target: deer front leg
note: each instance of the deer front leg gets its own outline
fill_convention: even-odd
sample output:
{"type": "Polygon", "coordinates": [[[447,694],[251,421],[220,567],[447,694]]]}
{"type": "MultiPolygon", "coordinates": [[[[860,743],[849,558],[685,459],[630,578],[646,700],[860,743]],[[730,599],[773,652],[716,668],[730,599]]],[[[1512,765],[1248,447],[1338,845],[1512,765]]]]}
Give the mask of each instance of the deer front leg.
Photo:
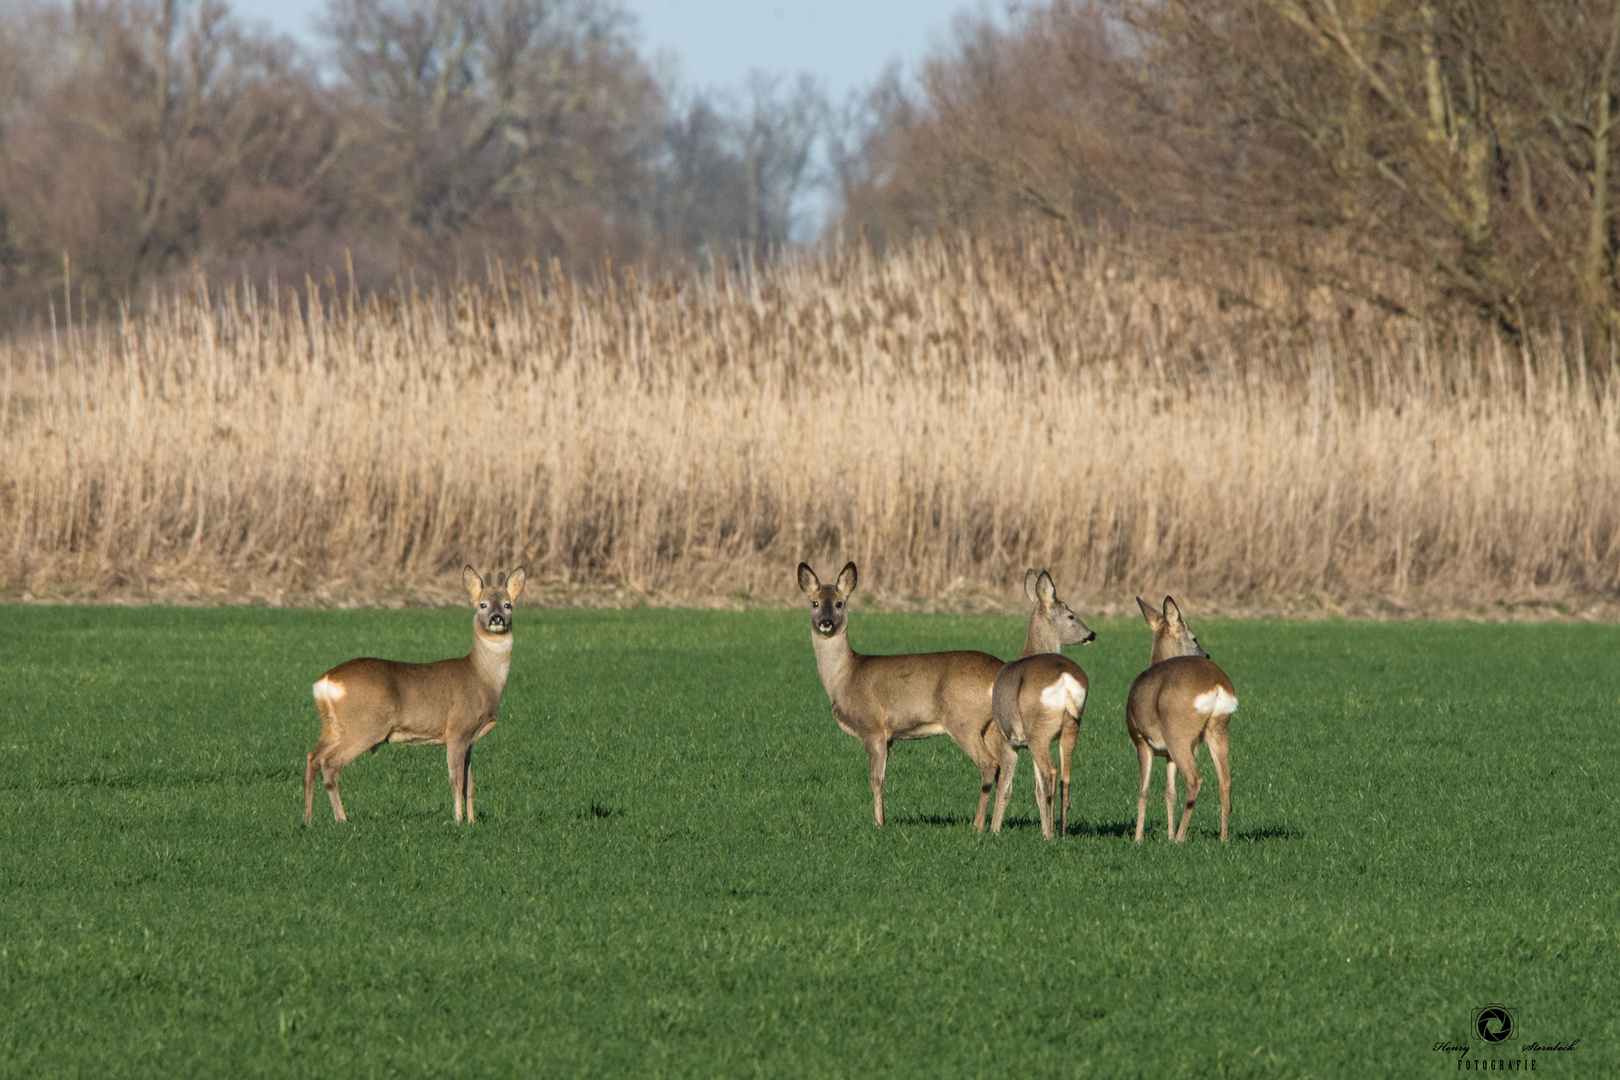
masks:
{"type": "Polygon", "coordinates": [[[470,763],[472,748],[470,744],[466,753],[466,768],[465,772],[466,778],[465,795],[466,819],[469,824],[473,823],[475,819],[474,810],[474,781],[470,763]]]}
{"type": "Polygon", "coordinates": [[[452,790],[454,821],[459,824],[463,821],[464,798],[467,790],[467,778],[470,762],[471,742],[459,741],[449,741],[447,745],[447,760],[452,790]]]}
{"type": "Polygon", "coordinates": [[[865,741],[871,767],[871,785],[874,802],[874,813],[876,824],[880,827],[885,824],[883,799],[886,762],[890,745],[889,740],[879,737],[865,741]]]}

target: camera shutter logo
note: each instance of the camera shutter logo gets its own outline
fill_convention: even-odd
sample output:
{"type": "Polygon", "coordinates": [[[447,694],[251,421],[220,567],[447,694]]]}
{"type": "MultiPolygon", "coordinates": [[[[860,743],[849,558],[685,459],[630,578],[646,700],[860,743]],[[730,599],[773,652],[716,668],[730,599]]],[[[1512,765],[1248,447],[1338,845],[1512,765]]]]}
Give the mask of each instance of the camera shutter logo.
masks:
{"type": "Polygon", "coordinates": [[[1474,1010],[1472,1014],[1472,1033],[1485,1042],[1491,1044],[1503,1043],[1513,1035],[1517,1027],[1516,1010],[1499,1003],[1492,1003],[1474,1010]]]}

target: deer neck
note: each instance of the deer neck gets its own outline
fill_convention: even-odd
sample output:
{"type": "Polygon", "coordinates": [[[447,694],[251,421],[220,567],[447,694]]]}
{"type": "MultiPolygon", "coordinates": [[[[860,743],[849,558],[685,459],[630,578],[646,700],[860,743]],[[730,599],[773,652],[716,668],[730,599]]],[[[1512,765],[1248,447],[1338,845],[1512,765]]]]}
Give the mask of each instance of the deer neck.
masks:
{"type": "Polygon", "coordinates": [[[1062,642],[1048,619],[1043,618],[1038,608],[1031,616],[1025,643],[1019,658],[1025,658],[1035,655],[1050,653],[1061,653],[1062,642]]]}
{"type": "Polygon", "coordinates": [[[469,659],[480,680],[492,689],[497,698],[503,693],[509,672],[513,638],[510,633],[498,636],[487,635],[475,629],[475,643],[469,659]]]}
{"type": "Polygon", "coordinates": [[[862,658],[854,652],[848,641],[846,626],[828,639],[812,631],[813,646],[819,675],[826,691],[835,704],[839,703],[862,658]]]}
{"type": "Polygon", "coordinates": [[[1184,657],[1203,657],[1207,658],[1207,654],[1200,648],[1187,648],[1174,641],[1166,642],[1162,644],[1156,640],[1153,646],[1150,658],[1150,667],[1161,663],[1169,659],[1184,657]]]}

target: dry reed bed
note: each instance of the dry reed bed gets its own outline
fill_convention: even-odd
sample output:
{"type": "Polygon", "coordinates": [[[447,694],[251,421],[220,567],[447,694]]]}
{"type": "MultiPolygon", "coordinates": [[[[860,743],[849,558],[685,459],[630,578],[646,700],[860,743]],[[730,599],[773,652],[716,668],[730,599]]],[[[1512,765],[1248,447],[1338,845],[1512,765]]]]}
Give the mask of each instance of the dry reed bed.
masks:
{"type": "MultiPolygon", "coordinates": [[[[1264,316],[1112,256],[1037,236],[1000,244],[938,239],[879,261],[859,250],[643,286],[630,275],[589,288],[532,269],[484,288],[356,302],[333,292],[177,296],[120,326],[66,330],[0,345],[0,577],[12,594],[380,598],[442,595],[459,565],[527,563],[560,599],[573,582],[695,602],[739,593],[785,597],[801,557],[826,573],[855,558],[870,586],[892,599],[1007,593],[1028,565],[1052,567],[1066,595],[1103,606],[1169,590],[1201,602],[1263,610],[1304,599],[1388,610],[1465,611],[1502,601],[1612,607],[1620,586],[1620,378],[1588,379],[1576,350],[1555,342],[1533,358],[1480,331],[1451,332],[1318,300],[1321,318],[1280,336],[1264,316]]],[[[1261,304],[1285,302],[1284,286],[1256,272],[1245,288],[1261,304]]]]}

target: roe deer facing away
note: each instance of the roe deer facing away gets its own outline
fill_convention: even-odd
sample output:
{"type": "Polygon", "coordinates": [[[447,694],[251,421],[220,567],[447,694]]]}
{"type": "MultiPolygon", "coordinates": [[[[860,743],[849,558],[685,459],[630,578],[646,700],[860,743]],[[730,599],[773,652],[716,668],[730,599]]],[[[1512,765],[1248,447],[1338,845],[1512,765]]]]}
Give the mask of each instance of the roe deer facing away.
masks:
{"type": "Polygon", "coordinates": [[[992,697],[993,716],[1001,739],[1001,768],[991,831],[999,833],[1010,796],[1018,749],[1028,747],[1035,770],[1036,796],[1044,836],[1054,836],[1054,772],[1049,745],[1056,738],[1059,742],[1061,774],[1061,835],[1066,834],[1070,797],[1070,766],[1090,682],[1079,665],[1059,652],[1064,645],[1089,643],[1097,637],[1056,594],[1049,572],[1030,569],[1025,573],[1025,594],[1035,606],[1021,658],[1005,666],[995,679],[992,697]]]}
{"type": "Polygon", "coordinates": [[[1140,784],[1135,833],[1136,843],[1142,843],[1153,757],[1166,757],[1166,802],[1168,835],[1177,842],[1185,841],[1201,781],[1193,756],[1200,741],[1208,744],[1217,775],[1221,804],[1220,840],[1227,842],[1230,811],[1229,721],[1238,704],[1232,682],[1199,645],[1172,598],[1165,597],[1161,612],[1136,598],[1153,635],[1151,666],[1134,681],[1129,694],[1126,714],[1129,733],[1140,762],[1140,784]],[[1178,770],[1183,773],[1187,799],[1178,830],[1175,815],[1175,783],[1178,770]]]}
{"type": "Polygon", "coordinates": [[[473,649],[467,656],[419,664],[368,658],[350,660],[326,672],[312,687],[322,726],[320,739],[306,758],[304,821],[311,822],[315,773],[320,770],[336,821],[347,821],[338,790],[338,777],[343,768],[368,749],[374,753],[385,743],[446,746],[455,820],[474,821],[474,787],[470,764],[472,744],[493,729],[509,671],[512,643],[512,602],[523,590],[527,574],[521,566],[508,577],[497,574],[486,581],[469,566],[464,570],[463,583],[476,606],[473,649]]]}
{"type": "Polygon", "coordinates": [[[857,584],[856,564],[848,562],[833,585],[823,585],[808,563],[798,564],[798,584],[810,598],[812,638],[818,671],[840,728],[863,742],[870,760],[875,820],[884,825],[883,792],[887,756],[893,741],[948,734],[979,767],[982,788],[973,828],[983,830],[988,799],[998,771],[999,743],[991,717],[990,692],[1003,661],[983,651],[960,651],[902,655],[868,656],[854,652],[847,638],[847,603],[857,584]]]}

